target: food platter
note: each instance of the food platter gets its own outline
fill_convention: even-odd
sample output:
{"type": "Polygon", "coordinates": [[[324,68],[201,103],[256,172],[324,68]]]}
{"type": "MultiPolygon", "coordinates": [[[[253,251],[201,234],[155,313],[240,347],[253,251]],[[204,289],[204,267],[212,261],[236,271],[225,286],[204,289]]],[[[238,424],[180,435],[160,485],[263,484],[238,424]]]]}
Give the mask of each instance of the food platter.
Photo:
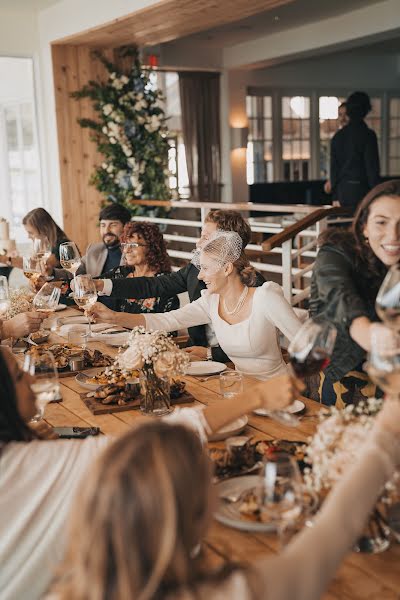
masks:
{"type": "Polygon", "coordinates": [[[113,358],[95,349],[84,349],[80,346],[66,343],[65,344],[55,343],[46,343],[39,346],[31,346],[26,352],[34,356],[39,356],[46,352],[51,352],[54,357],[56,367],[60,376],[68,376],[78,372],[69,370],[69,363],[71,359],[78,357],[82,357],[84,362],[83,370],[95,367],[107,367],[113,363],[113,358]]]}

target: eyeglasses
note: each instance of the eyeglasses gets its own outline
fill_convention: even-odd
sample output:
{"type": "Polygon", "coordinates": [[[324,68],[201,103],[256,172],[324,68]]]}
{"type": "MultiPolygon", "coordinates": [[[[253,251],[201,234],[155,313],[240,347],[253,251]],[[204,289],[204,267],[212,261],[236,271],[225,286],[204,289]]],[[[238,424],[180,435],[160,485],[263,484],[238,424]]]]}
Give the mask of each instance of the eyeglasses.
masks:
{"type": "Polygon", "coordinates": [[[145,247],[148,245],[135,242],[133,243],[121,243],[121,245],[122,251],[128,253],[134,249],[140,247],[145,247]]]}

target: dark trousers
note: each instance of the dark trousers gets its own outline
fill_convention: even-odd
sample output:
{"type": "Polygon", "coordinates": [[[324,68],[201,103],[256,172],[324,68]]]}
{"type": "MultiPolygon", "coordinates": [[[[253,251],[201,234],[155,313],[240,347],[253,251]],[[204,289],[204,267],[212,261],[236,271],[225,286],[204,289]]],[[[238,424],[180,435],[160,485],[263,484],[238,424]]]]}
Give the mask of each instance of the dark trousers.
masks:
{"type": "Polygon", "coordinates": [[[358,205],[364,197],[369,190],[368,186],[366,184],[359,181],[345,181],[347,182],[340,183],[337,187],[337,199],[341,206],[349,208],[352,211],[353,215],[358,205]]]}

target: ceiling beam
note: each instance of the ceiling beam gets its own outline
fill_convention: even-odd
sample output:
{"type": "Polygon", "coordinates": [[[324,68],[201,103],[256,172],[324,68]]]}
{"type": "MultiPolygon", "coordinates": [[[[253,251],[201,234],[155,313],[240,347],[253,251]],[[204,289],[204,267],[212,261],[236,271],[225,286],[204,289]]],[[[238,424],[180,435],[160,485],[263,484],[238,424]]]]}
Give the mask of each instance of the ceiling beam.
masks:
{"type": "Polygon", "coordinates": [[[100,26],[54,41],[53,45],[84,45],[100,47],[115,47],[124,45],[135,44],[141,46],[153,45],[168,42],[213,27],[237,21],[269,10],[273,10],[283,5],[292,3],[297,0],[235,0],[231,2],[220,0],[163,0],[156,4],[119,18],[100,26]]]}

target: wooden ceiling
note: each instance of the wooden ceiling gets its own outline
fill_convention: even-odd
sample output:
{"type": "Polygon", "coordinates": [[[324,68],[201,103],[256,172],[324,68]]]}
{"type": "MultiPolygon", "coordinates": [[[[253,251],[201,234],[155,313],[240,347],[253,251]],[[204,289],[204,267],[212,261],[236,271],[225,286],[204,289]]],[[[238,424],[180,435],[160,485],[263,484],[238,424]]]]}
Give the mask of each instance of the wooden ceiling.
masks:
{"type": "Polygon", "coordinates": [[[100,47],[114,47],[124,45],[135,44],[139,46],[154,45],[166,42],[220,25],[231,23],[268,10],[273,10],[283,5],[295,2],[295,0],[163,0],[153,6],[140,10],[102,25],[56,41],[54,44],[71,45],[82,45],[100,47]]]}

